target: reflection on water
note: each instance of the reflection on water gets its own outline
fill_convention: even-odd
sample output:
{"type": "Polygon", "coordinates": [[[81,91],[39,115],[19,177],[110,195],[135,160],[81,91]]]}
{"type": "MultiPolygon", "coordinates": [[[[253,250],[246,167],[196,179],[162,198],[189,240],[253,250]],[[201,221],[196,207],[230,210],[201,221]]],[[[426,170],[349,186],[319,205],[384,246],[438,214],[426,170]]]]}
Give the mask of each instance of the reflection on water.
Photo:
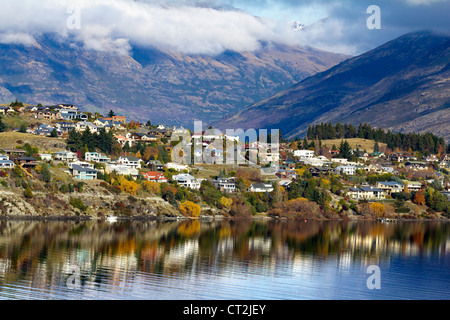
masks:
{"type": "Polygon", "coordinates": [[[123,222],[112,224],[105,222],[52,222],[0,221],[0,299],[429,299],[448,299],[450,295],[449,283],[450,275],[450,225],[446,223],[422,222],[383,224],[368,222],[311,222],[247,221],[233,222],[225,221],[203,222],[196,221],[180,222],[123,222]],[[369,276],[366,272],[368,265],[380,265],[382,290],[369,290],[365,283],[369,276]],[[75,265],[80,271],[80,288],[70,289],[66,284],[75,265]]]}

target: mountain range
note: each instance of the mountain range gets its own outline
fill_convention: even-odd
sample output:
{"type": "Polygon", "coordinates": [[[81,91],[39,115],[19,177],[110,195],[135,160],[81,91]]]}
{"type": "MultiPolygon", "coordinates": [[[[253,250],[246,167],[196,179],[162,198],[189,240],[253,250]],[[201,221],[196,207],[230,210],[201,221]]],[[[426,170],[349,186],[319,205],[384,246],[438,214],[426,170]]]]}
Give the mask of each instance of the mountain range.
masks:
{"type": "Polygon", "coordinates": [[[348,57],[344,55],[326,52],[307,47],[295,47],[272,43],[261,43],[261,49],[254,52],[235,52],[227,51],[217,56],[201,55],[190,55],[166,51],[156,48],[133,45],[129,53],[124,54],[88,49],[81,43],[53,34],[45,34],[36,38],[36,44],[32,46],[12,44],[0,44],[0,103],[8,103],[17,99],[27,103],[49,105],[63,103],[75,104],[83,110],[94,112],[106,113],[111,109],[117,113],[127,115],[129,119],[192,127],[194,120],[202,120],[206,122],[214,122],[227,115],[231,115],[254,103],[266,98],[318,72],[325,71],[348,57]]]}
{"type": "Polygon", "coordinates": [[[374,126],[399,132],[431,132],[450,140],[450,36],[423,31],[406,34],[359,56],[351,58],[325,71],[312,76],[287,89],[242,110],[233,116],[224,118],[212,125],[218,129],[239,128],[245,129],[254,128],[280,129],[285,137],[290,138],[304,135],[309,125],[325,122],[358,124],[365,122],[374,126]]]}

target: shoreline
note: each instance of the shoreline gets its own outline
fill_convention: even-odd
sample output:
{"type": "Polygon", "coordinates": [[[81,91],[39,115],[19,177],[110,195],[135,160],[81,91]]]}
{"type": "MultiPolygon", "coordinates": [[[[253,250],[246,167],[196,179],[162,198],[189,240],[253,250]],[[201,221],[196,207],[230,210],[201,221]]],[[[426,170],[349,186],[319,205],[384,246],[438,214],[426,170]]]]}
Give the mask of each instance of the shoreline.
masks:
{"type": "MultiPolygon", "coordinates": [[[[450,222],[450,219],[440,218],[442,219],[409,219],[405,218],[389,219],[386,221],[381,221],[382,219],[373,219],[361,218],[353,219],[349,218],[323,219],[294,219],[280,218],[265,216],[259,216],[248,219],[238,219],[221,216],[202,216],[195,218],[179,216],[175,217],[142,216],[141,216],[117,216],[117,222],[134,221],[141,221],[146,222],[150,221],[171,222],[194,221],[215,221],[220,220],[237,221],[241,220],[260,221],[266,221],[297,222],[371,222],[386,223],[409,222],[450,222]]],[[[64,222],[76,222],[99,221],[108,222],[106,218],[101,218],[90,216],[11,216],[0,216],[0,221],[21,221],[64,222]]]]}

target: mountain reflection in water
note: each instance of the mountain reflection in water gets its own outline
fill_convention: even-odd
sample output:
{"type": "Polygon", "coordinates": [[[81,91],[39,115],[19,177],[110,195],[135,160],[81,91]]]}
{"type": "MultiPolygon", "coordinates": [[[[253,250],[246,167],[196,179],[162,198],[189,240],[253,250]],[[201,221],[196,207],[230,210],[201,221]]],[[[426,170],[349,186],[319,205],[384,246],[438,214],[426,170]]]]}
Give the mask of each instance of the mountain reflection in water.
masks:
{"type": "Polygon", "coordinates": [[[256,299],[448,299],[450,295],[449,283],[450,275],[450,224],[434,222],[412,222],[385,224],[369,222],[300,222],[256,221],[121,222],[112,224],[105,222],[54,222],[0,221],[0,299],[256,299]],[[379,265],[381,272],[381,290],[369,290],[366,285],[369,265],[379,265]],[[80,271],[80,288],[68,288],[67,282],[75,267],[80,271]]]}

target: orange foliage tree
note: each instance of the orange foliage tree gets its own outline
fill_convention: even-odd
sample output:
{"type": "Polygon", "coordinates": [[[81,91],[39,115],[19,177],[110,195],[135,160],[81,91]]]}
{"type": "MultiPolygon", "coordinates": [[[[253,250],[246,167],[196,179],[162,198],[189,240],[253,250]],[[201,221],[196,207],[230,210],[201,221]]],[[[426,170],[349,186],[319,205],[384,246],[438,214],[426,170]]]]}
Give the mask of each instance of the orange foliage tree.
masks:
{"type": "Polygon", "coordinates": [[[418,205],[425,205],[426,201],[425,202],[425,197],[423,193],[417,192],[414,197],[413,202],[418,205]]]}

